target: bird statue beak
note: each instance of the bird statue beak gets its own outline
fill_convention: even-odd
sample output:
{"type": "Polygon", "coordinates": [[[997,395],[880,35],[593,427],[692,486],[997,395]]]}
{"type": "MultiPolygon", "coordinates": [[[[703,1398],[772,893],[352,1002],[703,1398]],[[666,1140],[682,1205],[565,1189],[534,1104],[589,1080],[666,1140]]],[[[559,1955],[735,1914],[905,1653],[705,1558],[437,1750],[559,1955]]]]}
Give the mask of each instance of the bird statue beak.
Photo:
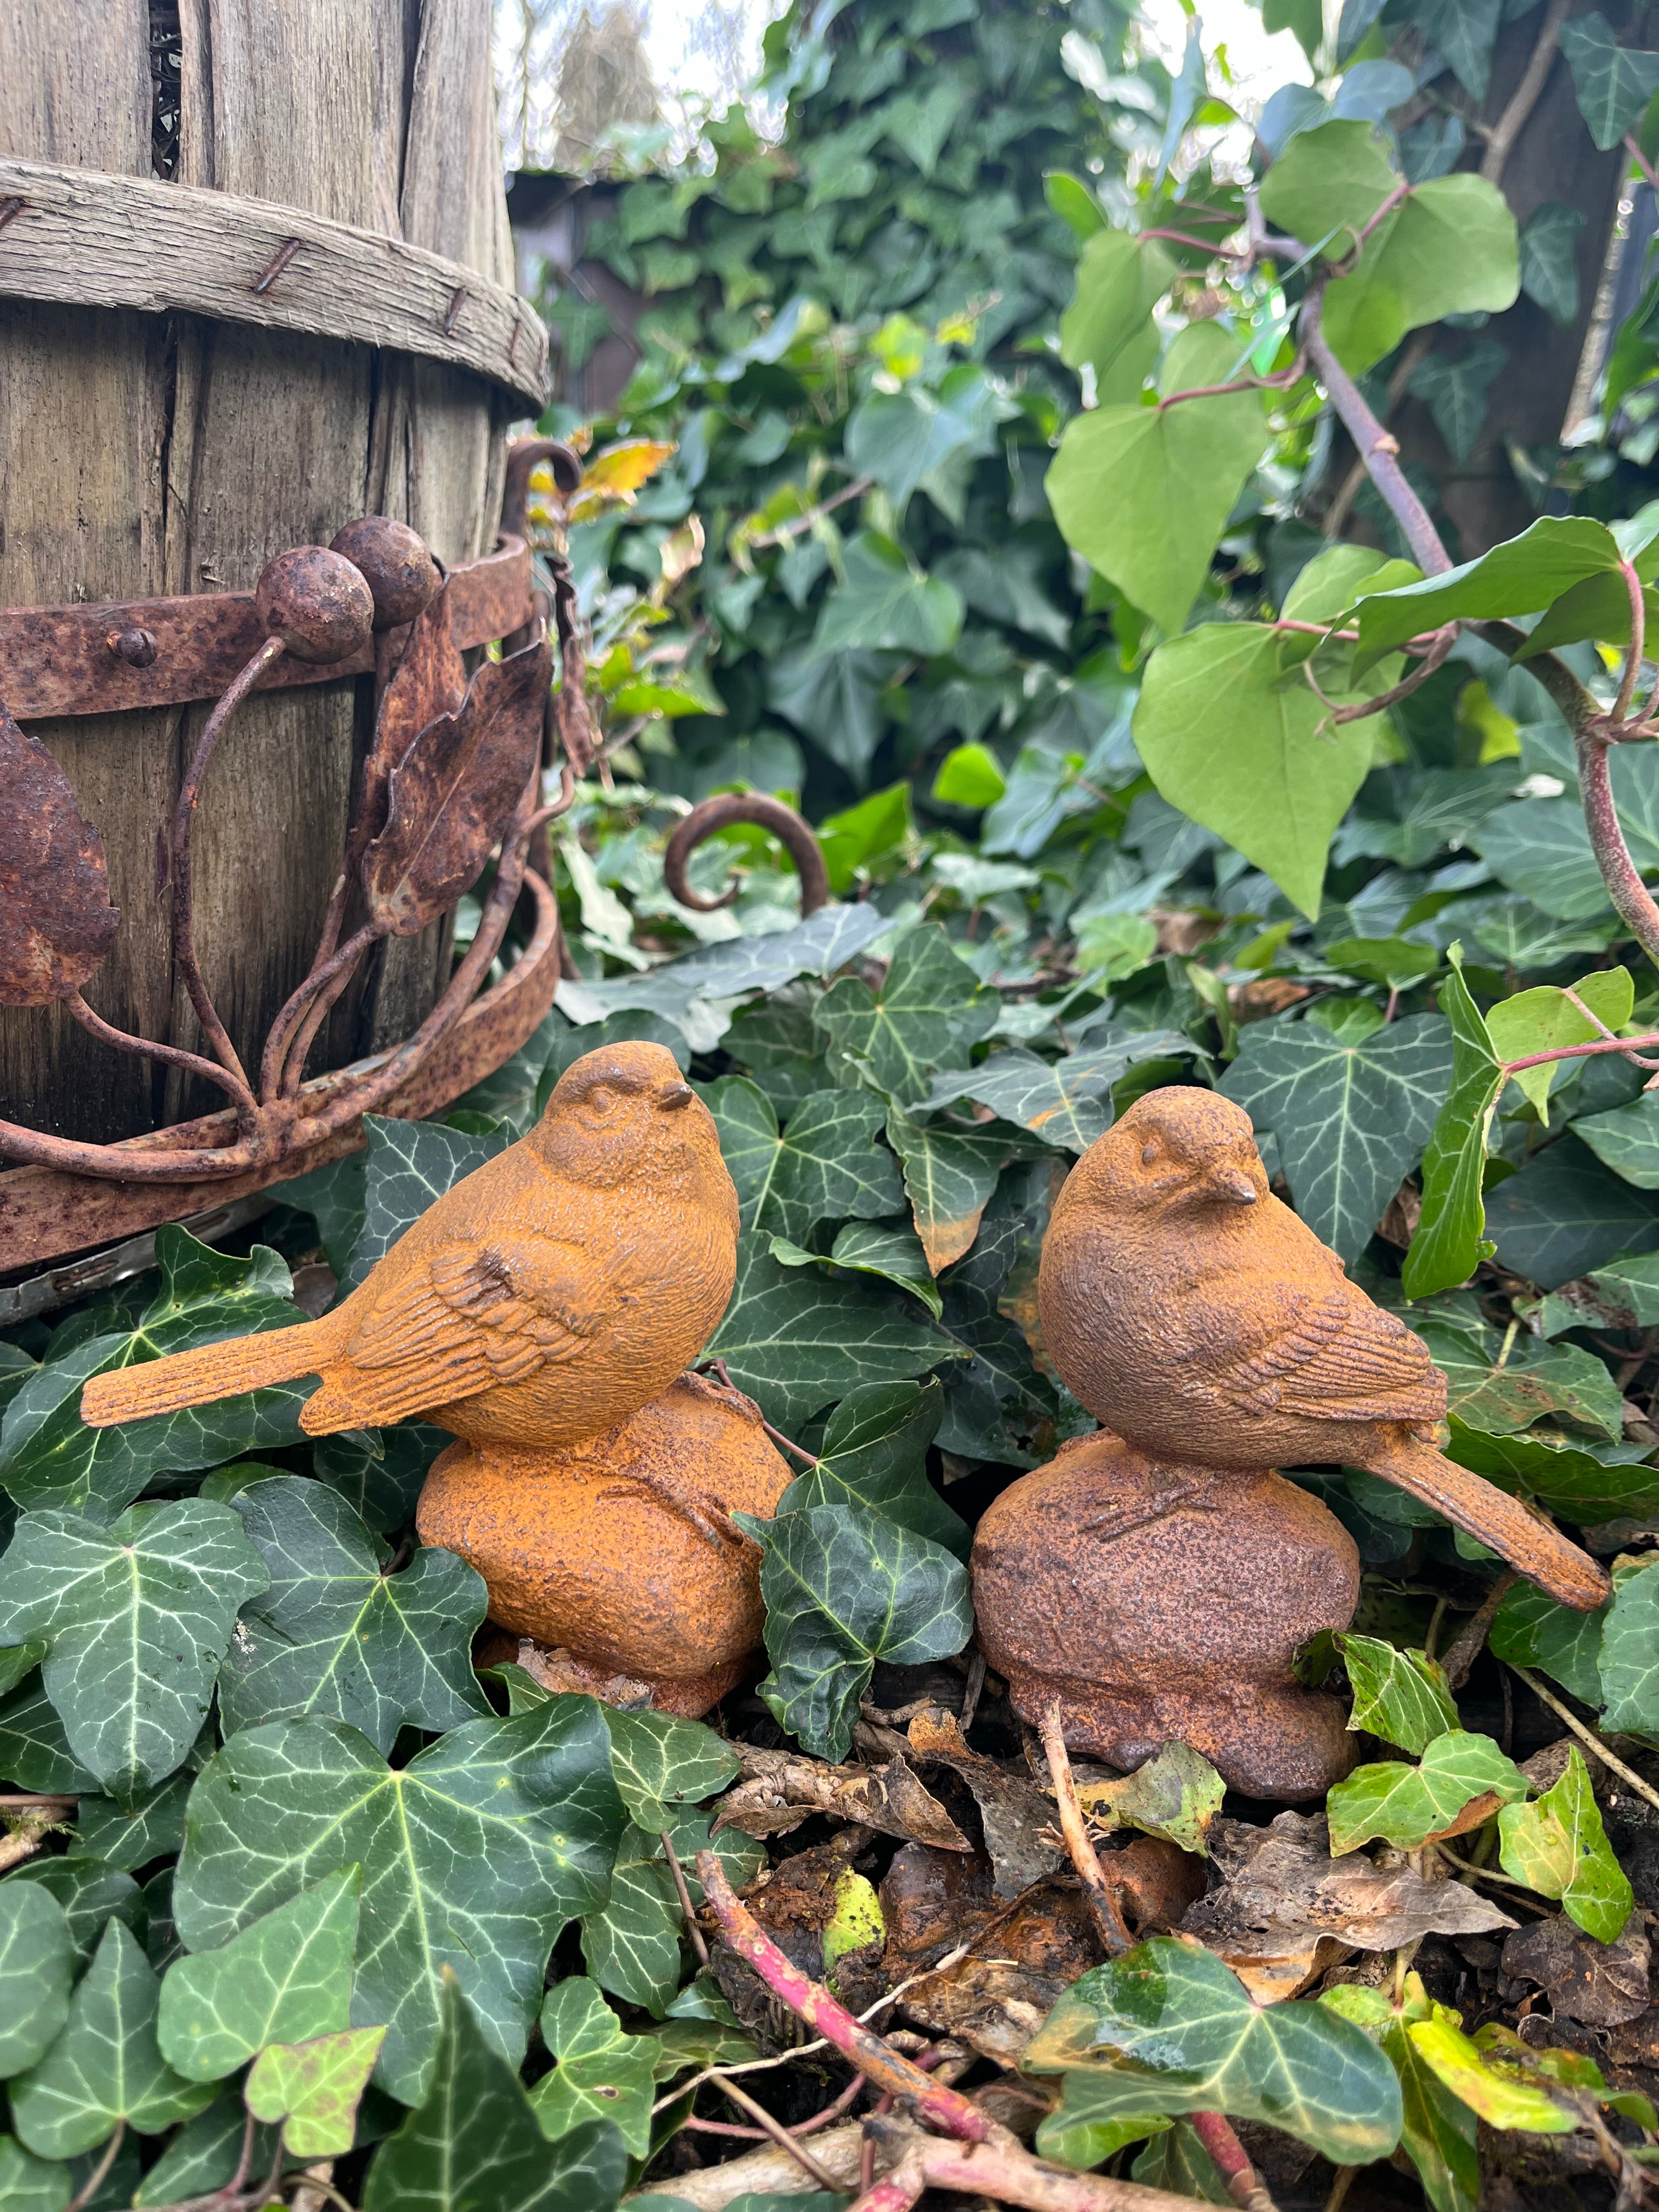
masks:
{"type": "Polygon", "coordinates": [[[1216,1194],[1230,1202],[1241,1206],[1254,1205],[1259,1194],[1251,1178],[1242,1169],[1221,1168],[1213,1171],[1208,1180],[1216,1194]]]}
{"type": "Polygon", "coordinates": [[[692,1102],[695,1093],[690,1085],[682,1081],[665,1087],[659,1095],[659,1105],[665,1111],[676,1111],[683,1109],[692,1102]]]}

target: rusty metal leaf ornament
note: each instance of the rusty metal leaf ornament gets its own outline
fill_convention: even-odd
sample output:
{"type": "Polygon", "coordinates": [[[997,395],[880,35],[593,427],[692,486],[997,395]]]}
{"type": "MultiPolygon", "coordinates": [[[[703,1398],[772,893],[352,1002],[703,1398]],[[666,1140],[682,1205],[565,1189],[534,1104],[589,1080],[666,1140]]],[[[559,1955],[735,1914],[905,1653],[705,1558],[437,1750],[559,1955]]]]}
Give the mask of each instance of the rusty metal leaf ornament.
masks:
{"type": "Polygon", "coordinates": [[[536,767],[551,673],[551,648],[544,637],[514,655],[479,667],[458,711],[443,714],[421,732],[390,774],[386,825],[363,857],[363,885],[372,919],[395,935],[412,935],[445,911],[476,882],[536,767]]]}
{"type": "Polygon", "coordinates": [[[26,734],[0,705],[0,787],[6,798],[0,812],[0,1004],[36,1007],[65,998],[87,982],[106,957],[117,932],[120,912],[110,904],[103,840],[80,812],[69,781],[47,748],[26,734]]]}
{"type": "Polygon", "coordinates": [[[441,717],[458,713],[466,696],[467,672],[465,659],[453,641],[449,586],[447,580],[411,624],[399,665],[381,700],[374,743],[366,763],[360,815],[367,834],[377,834],[385,825],[389,777],[418,736],[441,717]]]}

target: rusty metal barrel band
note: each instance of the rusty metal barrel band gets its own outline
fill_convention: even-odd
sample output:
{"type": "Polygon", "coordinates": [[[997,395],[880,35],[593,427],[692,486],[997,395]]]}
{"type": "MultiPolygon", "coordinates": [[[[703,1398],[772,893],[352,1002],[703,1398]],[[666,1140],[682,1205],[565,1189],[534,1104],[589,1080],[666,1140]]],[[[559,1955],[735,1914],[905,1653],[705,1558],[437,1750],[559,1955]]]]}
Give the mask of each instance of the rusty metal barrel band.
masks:
{"type": "Polygon", "coordinates": [[[530,303],[475,270],[393,238],[272,203],[169,182],[0,157],[0,295],[162,314],[179,312],[418,355],[467,369],[508,389],[538,412],[549,398],[547,331],[530,303]]]}
{"type": "MultiPolygon", "coordinates": [[[[0,609],[0,696],[15,720],[90,715],[172,705],[217,697],[259,647],[264,635],[252,592],[213,593],[102,605],[0,609]]],[[[522,539],[508,536],[494,552],[450,570],[451,633],[458,648],[475,647],[510,635],[533,617],[530,557],[522,539]]],[[[374,643],[341,662],[312,665],[285,655],[263,679],[260,689],[326,682],[373,670],[374,643]]]]}

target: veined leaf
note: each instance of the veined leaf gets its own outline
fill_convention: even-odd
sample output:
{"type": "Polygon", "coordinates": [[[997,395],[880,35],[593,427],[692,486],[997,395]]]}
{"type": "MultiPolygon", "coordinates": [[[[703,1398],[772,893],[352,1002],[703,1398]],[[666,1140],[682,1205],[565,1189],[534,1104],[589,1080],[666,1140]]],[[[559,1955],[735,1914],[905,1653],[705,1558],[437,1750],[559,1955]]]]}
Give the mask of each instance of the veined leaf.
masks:
{"type": "Polygon", "coordinates": [[[301,2044],[348,2027],[362,1869],[347,1867],[258,1920],[223,1946],[174,1960],[162,1982],[157,2032],[161,2052],[178,2073],[191,2081],[216,2081],[236,2070],[270,2043],[301,2044]]]}
{"type": "Polygon", "coordinates": [[[1098,404],[1134,404],[1138,399],[1142,378],[1156,358],[1158,339],[1152,313],[1177,273],[1175,262],[1160,242],[1103,228],[1090,238],[1078,263],[1075,295],[1060,321],[1060,356],[1069,368],[1093,367],[1098,404]]]}
{"type": "Polygon", "coordinates": [[[1048,1144],[1080,1154],[1112,1121],[1111,1090],[1129,1066],[1142,1060],[1190,1053],[1192,1042],[1176,1030],[1126,1033],[1049,1062],[1020,1046],[996,1052],[974,1070],[947,1070],[935,1077],[922,1106],[928,1110],[943,1108],[965,1097],[990,1108],[1000,1118],[1024,1127],[1048,1144]]]}
{"type": "Polygon", "coordinates": [[[550,1991],[540,2016],[543,2038],[557,2063],[536,2085],[530,2101],[544,2135],[555,2142],[584,2123],[607,2122],[617,2130],[632,2156],[644,2158],[651,2147],[651,2108],[655,2094],[655,2074],[663,2046],[652,2036],[626,2034],[595,1982],[574,1975],[560,1982],[550,1991]]]}
{"type": "Polygon", "coordinates": [[[244,2092],[247,2108],[255,2119],[270,2124],[283,2124],[284,2148],[303,2160],[335,2156],[353,2148],[359,2105],[386,2035],[384,2027],[367,2027],[325,2033],[299,2043],[272,2043],[261,2049],[247,2076],[244,2092]]]}
{"type": "Polygon", "coordinates": [[[1505,2075],[1487,2065],[1477,2046],[1453,2024],[1437,2018],[1412,2025],[1406,2031],[1417,2054],[1446,2087],[1490,2126],[1541,2133],[1567,2133],[1577,2124],[1577,2116],[1543,2091],[1505,2075]]]}
{"type": "Polygon", "coordinates": [[[838,1761],[846,1755],[861,1698],[878,1658],[898,1666],[954,1656],[972,1633],[972,1613],[965,1571],[944,1548],[890,1522],[862,1519],[842,1506],[812,1506],[768,1522],[741,1516],[744,1527],[766,1548],[761,1578],[771,1673],[762,1691],[781,1723],[811,1754],[838,1761]]]}
{"type": "Polygon", "coordinates": [[[1418,1298],[1464,1282],[1492,1247],[1484,1241],[1485,1217],[1482,1190],[1488,1130],[1505,1081],[1496,1049],[1462,975],[1461,947],[1455,945],[1447,952],[1451,972],[1439,994],[1440,1010],[1450,1024],[1453,1050],[1451,1086],[1432,1127],[1423,1157],[1423,1210],[1401,1272],[1407,1296],[1418,1298]]]}
{"type": "Polygon", "coordinates": [[[919,1385],[903,1382],[864,1386],[848,1394],[834,1409],[826,1425],[817,1465],[795,1478],[778,1504],[778,1517],[815,1505],[838,1505],[887,1518],[943,1547],[965,1563],[972,1543],[969,1530],[927,1481],[926,1458],[944,1413],[944,1392],[936,1378],[919,1385]]]}
{"type": "Polygon", "coordinates": [[[1501,1806],[1525,1798],[1527,1779],[1490,1738],[1453,1729],[1430,1741],[1417,1767],[1390,1761],[1360,1766],[1328,1792],[1327,1807],[1333,1856],[1340,1856],[1376,1837],[1407,1850],[1484,1825],[1501,1806]]]}
{"type": "Polygon", "coordinates": [[[1401,2146],[1415,2166],[1434,2212],[1476,2212],[1480,2191],[1475,2115],[1445,2084],[1409,2038],[1408,2028],[1419,2021],[1444,2019],[1455,2027],[1456,2015],[1429,2001],[1419,1976],[1413,1972],[1405,1977],[1404,2003],[1397,2009],[1382,1990],[1346,1984],[1322,1990],[1319,2000],[1376,2039],[1393,2064],[1400,2081],[1403,2112],[1401,2146]]]}
{"type": "Polygon", "coordinates": [[[1583,1757],[1576,1745],[1569,1749],[1566,1770],[1536,1802],[1507,1804],[1499,1814],[1500,1863],[1505,1871],[1545,1897],[1559,1899],[1569,1918],[1601,1942],[1613,1943],[1623,1931],[1635,1904],[1632,1886],[1609,1846],[1583,1757]]]}
{"type": "Polygon", "coordinates": [[[821,659],[842,649],[897,651],[931,658],[948,653],[960,636],[963,617],[963,599],[952,585],[923,574],[896,540],[866,530],[850,542],[844,556],[845,578],[824,600],[812,641],[812,657],[821,659]]]}
{"type": "Polygon", "coordinates": [[[1534,1586],[1520,1581],[1506,1592],[1489,1631],[1488,1645],[1496,1658],[1543,1671],[1590,1708],[1599,1708],[1604,1701],[1598,1661],[1604,1631],[1611,1610],[1607,1605],[1589,1614],[1556,1603],[1534,1586]]]}
{"type": "Polygon", "coordinates": [[[1444,1670],[1421,1650],[1401,1650],[1375,1638],[1349,1634],[1337,1639],[1355,1698],[1348,1727],[1370,1733],[1414,1755],[1425,1752],[1435,1739],[1462,1726],[1444,1670]]]}
{"type": "Polygon", "coordinates": [[[612,1777],[634,1825],[655,1837],[672,1826],[686,1802],[714,1796],[739,1772],[739,1759],[714,1731],[702,1723],[653,1711],[629,1711],[607,1705],[601,1708],[611,1741],[612,1777]]]}
{"type": "Polygon", "coordinates": [[[33,1882],[0,1884],[0,2079],[7,2079],[35,2064],[54,2040],[66,2019],[76,1961],[62,1907],[45,1887],[33,1882]]]}
{"type": "Polygon", "coordinates": [[[1109,1820],[1174,1842],[1184,1851],[1205,1856],[1208,1831],[1222,1805],[1225,1787],[1222,1777],[1206,1758],[1182,1741],[1168,1743],[1144,1765],[1120,1779],[1079,1785],[1078,1796],[1085,1810],[1097,1820],[1109,1820]]]}
{"type": "Polygon", "coordinates": [[[942,926],[930,923],[903,939],[878,991],[856,978],[842,978],[823,996],[815,1012],[815,1024],[827,1039],[831,1053],[866,1062],[876,1088],[903,1104],[915,1103],[928,1096],[933,1070],[965,1058],[969,1048],[988,1035],[1000,1012],[999,1002],[957,955],[942,926]]]}
{"type": "Polygon", "coordinates": [[[1087,2069],[1094,2080],[1092,2105],[1097,2118],[1218,2110],[1236,2118],[1266,2119],[1338,2164],[1362,2164],[1388,2154],[1400,2137],[1401,2094],[1392,2066],[1360,2029],[1314,2002],[1290,2001],[1258,2008],[1232,1971],[1206,1949],[1169,1938],[1155,1938],[1085,1975],[1065,1991],[1020,2061],[1024,2070],[1042,2074],[1087,2069]]]}
{"type": "Polygon", "coordinates": [[[1606,526],[1589,517],[1544,516],[1514,539],[1504,541],[1472,561],[1419,582],[1362,596],[1358,602],[1359,665],[1366,665],[1413,635],[1430,631],[1455,618],[1492,619],[1542,611],[1586,577],[1617,571],[1621,557],[1617,541],[1606,526]]]}
{"type": "Polygon", "coordinates": [[[1659,1574],[1656,1566],[1639,1563],[1614,1566],[1613,1599],[1602,1633],[1597,1666],[1606,1705],[1601,1725],[1613,1732],[1626,1730],[1650,1736],[1659,1735],[1659,1574]]]}
{"type": "Polygon", "coordinates": [[[197,1738],[210,1705],[214,1675],[230,1638],[239,1605],[266,1588],[270,1577],[230,1507],[199,1499],[132,1507],[107,1528],[70,1513],[44,1512],[25,1516],[0,1566],[0,1641],[39,1635],[50,1645],[42,1678],[75,1754],[116,1797],[128,1799],[173,1771],[197,1738]]]}
{"type": "Polygon", "coordinates": [[[794,1108],[781,1135],[774,1104],[757,1085],[745,1076],[727,1075],[706,1086],[704,1095],[720,1133],[722,1154],[738,1191],[742,1227],[781,1234],[799,1243],[821,1219],[878,1218],[901,1211],[904,1201],[897,1166],[891,1155],[872,1141],[883,1120],[882,1102],[865,1092],[841,1090],[816,1091],[794,1108]]]}
{"type": "Polygon", "coordinates": [[[886,1135],[901,1163],[915,1224],[929,1268],[935,1276],[963,1256],[975,1241],[983,1210],[994,1193],[1009,1148],[1006,1141],[911,1120],[895,1104],[888,1109],[886,1135]]]}
{"type": "Polygon", "coordinates": [[[1577,104],[1596,147],[1603,151],[1611,150],[1638,121],[1659,85],[1659,53],[1620,47],[1608,21],[1598,10],[1589,10],[1563,24],[1559,42],[1571,72],[1577,104]]]}
{"type": "Polygon", "coordinates": [[[220,1711],[227,1735],[280,1717],[331,1717],[361,1729],[382,1753],[391,1752],[399,1728],[408,1723],[438,1733],[490,1710],[472,1673],[470,1638],[486,1612],[487,1591],[474,1568],[446,1550],[422,1547],[396,1576],[383,1571],[380,1547],[344,1498],[325,1485],[285,1474],[250,1486],[232,1500],[252,1546],[268,1568],[270,1589],[246,1607],[219,1676],[220,1711]]]}
{"type": "MultiPolygon", "coordinates": [[[[1557,986],[1540,986],[1500,1001],[1488,1010],[1484,1021],[1493,1048],[1501,1060],[1512,1061],[1593,1040],[1601,1034],[1595,1022],[1617,1033],[1630,1022],[1635,989],[1628,971],[1620,967],[1589,974],[1571,988],[1585,1012],[1557,986]]],[[[1547,1101],[1552,1085],[1563,1063],[1551,1062],[1518,1072],[1512,1078],[1546,1124],[1548,1120],[1547,1101]]]]}
{"type": "MultiPolygon", "coordinates": [[[[626,2002],[659,2014],[671,2002],[683,1977],[684,1917],[678,1890],[660,1840],[630,1826],[618,1850],[605,1903],[584,1915],[581,1925],[582,1954],[589,1972],[602,1986],[626,2002]]],[[[713,1848],[738,1889],[752,1881],[766,1860],[765,1845],[732,1829],[711,1838],[709,1815],[683,1810],[665,1827],[696,1906],[703,1898],[693,1866],[697,1851],[713,1848]]]]}

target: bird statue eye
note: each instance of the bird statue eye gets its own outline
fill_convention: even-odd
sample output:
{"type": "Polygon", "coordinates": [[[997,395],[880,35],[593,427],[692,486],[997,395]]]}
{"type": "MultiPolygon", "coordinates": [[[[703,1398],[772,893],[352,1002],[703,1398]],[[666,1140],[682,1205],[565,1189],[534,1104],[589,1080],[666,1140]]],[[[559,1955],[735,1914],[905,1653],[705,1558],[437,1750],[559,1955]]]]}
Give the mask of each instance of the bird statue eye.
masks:
{"type": "Polygon", "coordinates": [[[592,1087],[586,1094],[584,1103],[589,1113],[602,1118],[609,1115],[617,1104],[617,1094],[610,1086],[600,1084],[592,1087]]]}
{"type": "Polygon", "coordinates": [[[1142,1150],[1140,1157],[1143,1165],[1151,1166],[1158,1157],[1158,1150],[1155,1142],[1147,1144],[1142,1150]]]}

